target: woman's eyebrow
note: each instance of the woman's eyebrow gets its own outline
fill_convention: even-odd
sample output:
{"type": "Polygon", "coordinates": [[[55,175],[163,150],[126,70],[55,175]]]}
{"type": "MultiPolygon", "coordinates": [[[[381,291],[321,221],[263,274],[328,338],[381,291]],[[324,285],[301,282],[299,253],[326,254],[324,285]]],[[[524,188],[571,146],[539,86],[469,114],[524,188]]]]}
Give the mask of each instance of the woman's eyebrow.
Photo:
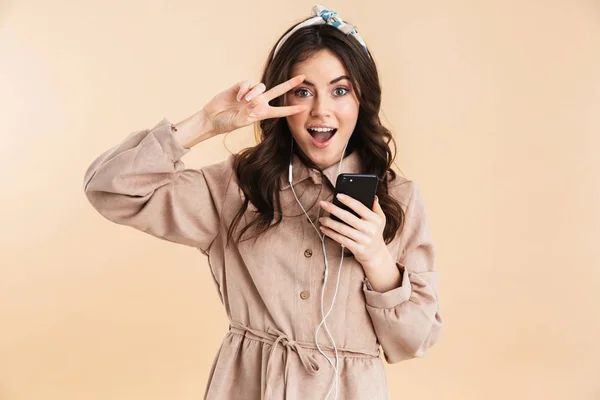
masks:
{"type": "MultiPolygon", "coordinates": [[[[335,83],[343,79],[347,79],[350,80],[349,76],[345,75],[336,78],[329,83],[330,85],[335,83]]],[[[315,86],[312,82],[305,80],[301,83],[303,83],[307,85],[315,87],[315,86]]]]}

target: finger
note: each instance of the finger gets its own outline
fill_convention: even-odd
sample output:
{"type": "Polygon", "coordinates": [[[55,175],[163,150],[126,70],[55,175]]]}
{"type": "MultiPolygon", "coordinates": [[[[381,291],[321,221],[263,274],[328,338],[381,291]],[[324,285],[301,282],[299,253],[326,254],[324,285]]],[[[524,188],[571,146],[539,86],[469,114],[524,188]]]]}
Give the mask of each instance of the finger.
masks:
{"type": "Polygon", "coordinates": [[[354,228],[344,223],[336,221],[328,217],[321,217],[319,220],[322,225],[333,230],[338,233],[351,239],[357,243],[365,239],[365,234],[354,228]]]}
{"type": "Polygon", "coordinates": [[[278,85],[265,92],[264,95],[268,103],[273,99],[278,97],[300,84],[305,79],[305,75],[297,75],[289,80],[278,85]]]}
{"type": "Polygon", "coordinates": [[[328,212],[336,216],[340,219],[345,222],[349,225],[359,230],[364,230],[364,221],[357,217],[353,214],[331,203],[325,201],[321,201],[321,206],[328,212]]]}
{"type": "Polygon", "coordinates": [[[236,97],[237,100],[240,101],[251,87],[255,84],[249,80],[244,80],[238,84],[239,88],[236,97]]]}
{"type": "MultiPolygon", "coordinates": [[[[243,82],[243,85],[238,92],[237,96],[236,94],[236,100],[241,101],[244,97],[248,95],[249,91],[258,85],[258,83],[254,81],[247,80],[243,82]]],[[[255,97],[257,96],[252,96],[255,97]]],[[[252,99],[248,100],[249,101],[252,99]]]]}
{"type": "Polygon", "coordinates": [[[247,102],[248,102],[262,93],[266,88],[266,86],[261,82],[257,84],[243,97],[247,102]]]}
{"type": "Polygon", "coordinates": [[[321,225],[320,229],[324,234],[350,250],[351,252],[355,253],[358,246],[358,244],[351,239],[336,232],[331,229],[321,225]]]}
{"type": "Polygon", "coordinates": [[[362,219],[369,220],[373,220],[373,212],[368,208],[361,202],[347,195],[339,194],[337,197],[339,201],[346,205],[359,214],[362,219]]]}
{"type": "Polygon", "coordinates": [[[269,107],[268,112],[266,118],[278,118],[296,114],[300,113],[307,110],[307,107],[304,105],[295,105],[297,106],[274,107],[269,107]]]}

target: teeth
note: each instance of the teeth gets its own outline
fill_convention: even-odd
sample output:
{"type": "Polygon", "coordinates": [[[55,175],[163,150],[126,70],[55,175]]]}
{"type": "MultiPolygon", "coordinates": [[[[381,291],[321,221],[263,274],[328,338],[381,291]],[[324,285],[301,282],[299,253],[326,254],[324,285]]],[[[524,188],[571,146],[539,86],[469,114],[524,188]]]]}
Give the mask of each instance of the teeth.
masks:
{"type": "Polygon", "coordinates": [[[308,129],[320,132],[329,132],[334,130],[334,128],[308,128],[308,129]]]}

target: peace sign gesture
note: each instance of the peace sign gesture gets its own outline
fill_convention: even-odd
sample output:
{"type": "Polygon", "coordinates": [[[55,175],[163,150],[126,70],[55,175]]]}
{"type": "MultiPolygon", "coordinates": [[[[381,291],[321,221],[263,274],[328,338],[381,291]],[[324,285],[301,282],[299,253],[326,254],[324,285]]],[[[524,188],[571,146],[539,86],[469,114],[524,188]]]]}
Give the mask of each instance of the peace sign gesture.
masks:
{"type": "Polygon", "coordinates": [[[202,108],[211,124],[214,134],[223,134],[264,119],[284,117],[306,111],[306,106],[302,105],[293,106],[273,107],[268,104],[271,100],[284,94],[298,85],[305,79],[305,75],[297,75],[291,79],[276,86],[265,92],[266,87],[262,82],[254,85],[248,80],[239,82],[217,95],[202,108]],[[249,102],[246,98],[250,98],[249,102]]]}

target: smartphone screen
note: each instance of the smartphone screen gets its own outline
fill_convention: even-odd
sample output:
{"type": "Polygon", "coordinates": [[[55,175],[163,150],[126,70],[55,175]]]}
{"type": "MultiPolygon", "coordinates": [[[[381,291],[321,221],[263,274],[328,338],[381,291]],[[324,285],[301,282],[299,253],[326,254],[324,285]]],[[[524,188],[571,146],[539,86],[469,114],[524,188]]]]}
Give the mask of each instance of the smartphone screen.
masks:
{"type": "MultiPolygon", "coordinates": [[[[359,214],[357,213],[349,207],[341,203],[336,197],[338,193],[342,193],[359,201],[363,204],[370,210],[372,210],[378,182],[378,177],[374,174],[354,174],[342,173],[338,175],[332,203],[337,206],[345,210],[350,212],[360,218],[359,214]]],[[[330,217],[336,221],[343,222],[338,217],[331,213],[330,217]]]]}

